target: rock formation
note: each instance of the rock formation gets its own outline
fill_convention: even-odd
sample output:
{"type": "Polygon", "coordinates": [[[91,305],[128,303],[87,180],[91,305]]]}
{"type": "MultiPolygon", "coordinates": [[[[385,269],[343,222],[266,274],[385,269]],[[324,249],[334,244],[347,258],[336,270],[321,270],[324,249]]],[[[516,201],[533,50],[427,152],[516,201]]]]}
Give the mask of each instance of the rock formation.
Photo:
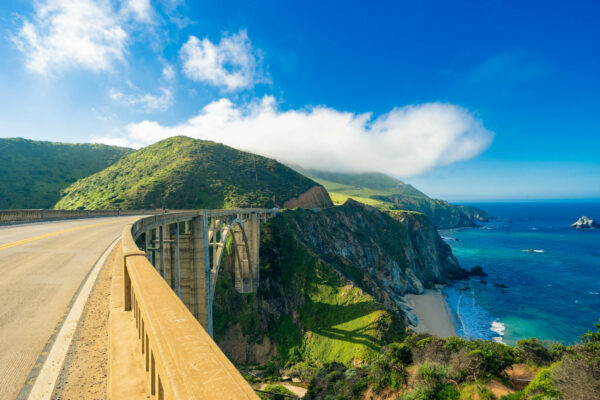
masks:
{"type": "Polygon", "coordinates": [[[328,193],[323,186],[319,185],[315,185],[308,190],[297,197],[288,200],[283,204],[284,208],[320,208],[334,206],[328,193]]]}
{"type": "Polygon", "coordinates": [[[600,225],[592,219],[587,217],[588,216],[583,216],[580,218],[574,223],[569,227],[572,229],[599,229],[600,225]]]}

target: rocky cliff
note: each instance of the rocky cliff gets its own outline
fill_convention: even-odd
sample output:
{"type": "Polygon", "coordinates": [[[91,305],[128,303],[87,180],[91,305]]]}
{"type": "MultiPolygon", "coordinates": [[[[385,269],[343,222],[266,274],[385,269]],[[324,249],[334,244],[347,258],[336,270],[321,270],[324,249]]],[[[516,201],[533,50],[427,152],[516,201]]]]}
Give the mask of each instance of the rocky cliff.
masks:
{"type": "Polygon", "coordinates": [[[226,268],[217,285],[214,308],[216,340],[235,362],[263,362],[276,355],[285,361],[296,362],[306,360],[357,362],[368,360],[388,341],[401,339],[404,333],[402,321],[410,320],[402,296],[407,293],[419,293],[425,288],[467,275],[425,215],[408,212],[396,220],[372,207],[349,199],[344,205],[320,210],[292,210],[284,211],[264,225],[261,234],[261,279],[258,293],[249,295],[239,295],[233,289],[231,270],[226,268]],[[239,341],[243,338],[245,345],[240,353],[239,341]]]}
{"type": "Polygon", "coordinates": [[[323,186],[319,185],[315,185],[308,190],[297,197],[290,199],[283,204],[284,208],[321,208],[333,206],[331,199],[328,193],[323,186]]]}
{"type": "Polygon", "coordinates": [[[374,206],[383,211],[415,211],[427,215],[434,225],[440,229],[475,226],[479,222],[490,220],[491,216],[485,211],[475,207],[449,204],[447,201],[431,198],[411,185],[400,180],[384,174],[375,172],[367,173],[345,173],[305,169],[294,165],[294,169],[325,187],[335,204],[343,204],[348,197],[360,202],[374,206]]]}

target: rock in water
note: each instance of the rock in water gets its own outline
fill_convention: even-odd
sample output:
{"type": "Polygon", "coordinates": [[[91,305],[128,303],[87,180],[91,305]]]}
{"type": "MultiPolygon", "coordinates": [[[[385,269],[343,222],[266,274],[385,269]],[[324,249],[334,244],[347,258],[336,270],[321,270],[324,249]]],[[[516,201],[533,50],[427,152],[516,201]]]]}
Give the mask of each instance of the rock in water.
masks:
{"type": "Polygon", "coordinates": [[[469,271],[469,275],[472,276],[477,276],[484,277],[488,276],[487,273],[485,273],[483,269],[480,265],[476,265],[469,271]]]}
{"type": "Polygon", "coordinates": [[[582,217],[578,219],[578,221],[571,225],[570,228],[575,229],[599,229],[600,225],[592,219],[591,219],[586,216],[582,216],[582,217]]]}

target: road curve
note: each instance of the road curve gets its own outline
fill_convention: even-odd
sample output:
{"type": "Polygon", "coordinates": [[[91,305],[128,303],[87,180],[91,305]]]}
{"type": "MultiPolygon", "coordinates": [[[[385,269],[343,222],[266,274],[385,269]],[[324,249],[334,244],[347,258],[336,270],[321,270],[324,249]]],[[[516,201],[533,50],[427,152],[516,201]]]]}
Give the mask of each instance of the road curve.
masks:
{"type": "Polygon", "coordinates": [[[52,336],[69,309],[71,300],[86,276],[103,252],[121,233],[124,226],[139,217],[124,217],[94,218],[0,227],[0,400],[16,398],[30,372],[35,365],[46,344],[52,336]]]}

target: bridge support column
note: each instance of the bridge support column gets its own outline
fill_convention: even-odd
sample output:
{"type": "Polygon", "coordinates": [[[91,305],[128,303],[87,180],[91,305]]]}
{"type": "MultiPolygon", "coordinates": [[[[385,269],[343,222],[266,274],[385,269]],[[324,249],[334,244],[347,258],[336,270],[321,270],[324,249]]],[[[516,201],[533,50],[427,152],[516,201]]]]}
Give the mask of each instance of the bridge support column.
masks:
{"type": "Polygon", "coordinates": [[[195,217],[192,221],[193,255],[193,265],[195,281],[195,303],[194,314],[196,318],[212,337],[212,308],[210,292],[210,261],[208,237],[208,216],[205,211],[202,216],[195,217]]]}
{"type": "Polygon", "coordinates": [[[166,258],[165,249],[165,237],[167,233],[166,227],[167,226],[163,225],[158,227],[160,237],[159,235],[160,244],[159,242],[160,254],[160,263],[159,270],[160,274],[164,279],[165,277],[165,262],[166,258]]]}
{"type": "Polygon", "coordinates": [[[196,305],[195,290],[196,280],[194,270],[194,247],[192,234],[189,232],[180,235],[179,241],[180,243],[180,297],[182,301],[196,318],[196,305]]]}
{"type": "Polygon", "coordinates": [[[254,285],[253,290],[257,290],[259,283],[259,259],[260,237],[260,221],[258,213],[254,212],[249,214],[249,218],[247,222],[247,226],[246,231],[248,240],[251,267],[254,285]]]}

